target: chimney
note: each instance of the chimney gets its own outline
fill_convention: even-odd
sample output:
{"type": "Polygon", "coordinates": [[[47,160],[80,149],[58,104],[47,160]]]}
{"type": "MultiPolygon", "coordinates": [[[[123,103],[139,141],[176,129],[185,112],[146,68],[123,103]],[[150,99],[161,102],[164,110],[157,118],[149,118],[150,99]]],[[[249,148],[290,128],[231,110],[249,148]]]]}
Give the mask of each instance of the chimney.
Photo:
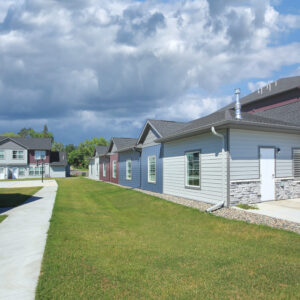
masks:
{"type": "Polygon", "coordinates": [[[240,96],[240,90],[241,89],[237,88],[235,90],[236,99],[235,108],[235,118],[238,119],[242,119],[241,115],[241,111],[240,96]]]}

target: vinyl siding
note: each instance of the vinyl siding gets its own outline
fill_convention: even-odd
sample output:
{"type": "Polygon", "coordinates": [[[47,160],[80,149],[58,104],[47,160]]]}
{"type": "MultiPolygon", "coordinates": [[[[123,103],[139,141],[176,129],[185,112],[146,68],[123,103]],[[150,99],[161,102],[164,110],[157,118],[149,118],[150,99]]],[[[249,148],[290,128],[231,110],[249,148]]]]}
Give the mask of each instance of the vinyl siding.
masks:
{"type": "Polygon", "coordinates": [[[50,177],[66,177],[66,167],[64,166],[50,166],[50,177]]]}
{"type": "Polygon", "coordinates": [[[142,147],[147,147],[151,146],[158,145],[158,144],[154,142],[157,138],[158,138],[160,137],[156,134],[152,128],[149,128],[148,132],[143,143],[142,147]]]}
{"type": "Polygon", "coordinates": [[[179,140],[167,143],[164,146],[163,171],[163,193],[211,203],[216,203],[226,199],[227,168],[226,159],[222,159],[222,140],[219,138],[209,133],[179,140]],[[200,159],[201,185],[200,189],[194,189],[185,187],[185,151],[201,150],[200,159]]]}
{"type": "Polygon", "coordinates": [[[256,179],[260,179],[259,168],[259,146],[267,146],[280,148],[280,152],[276,154],[276,178],[288,177],[293,177],[292,162],[292,148],[296,147],[300,147],[300,135],[281,133],[277,133],[257,131],[230,129],[230,181],[241,180],[256,179]]]}
{"type": "Polygon", "coordinates": [[[110,155],[110,182],[118,184],[119,182],[118,177],[119,179],[119,170],[118,157],[118,153],[110,155]],[[116,162],[116,178],[113,178],[113,163],[114,159],[116,162]]]}
{"type": "Polygon", "coordinates": [[[28,161],[28,150],[23,147],[11,141],[8,141],[1,144],[0,145],[0,149],[3,150],[4,150],[4,154],[5,158],[0,160],[0,165],[27,165],[28,161]],[[23,151],[24,157],[23,159],[13,159],[13,152],[14,150],[18,150],[23,151]]]}
{"type": "Polygon", "coordinates": [[[140,180],[141,176],[140,171],[140,153],[136,151],[125,151],[127,152],[123,152],[119,153],[119,184],[126,186],[130,186],[131,187],[136,188],[140,187],[140,180]],[[126,161],[130,159],[132,162],[132,179],[127,181],[126,176],[126,161]]]}
{"type": "Polygon", "coordinates": [[[100,178],[99,171],[100,167],[99,162],[99,157],[97,157],[92,159],[91,158],[89,165],[89,178],[95,179],[99,179],[100,178]],[[98,169],[97,171],[97,167],[98,165],[98,169]]]}
{"type": "Polygon", "coordinates": [[[110,161],[109,157],[105,156],[104,158],[104,156],[100,158],[100,180],[106,181],[110,181],[110,161]],[[103,164],[107,165],[106,166],[106,175],[104,178],[103,173],[103,164]]]}
{"type": "Polygon", "coordinates": [[[160,193],[162,193],[163,187],[162,188],[163,183],[162,179],[163,165],[163,160],[162,158],[163,154],[162,145],[158,144],[154,146],[145,147],[142,149],[141,160],[141,187],[142,189],[160,193]],[[156,158],[156,183],[149,183],[148,180],[148,157],[154,155],[156,158]]]}

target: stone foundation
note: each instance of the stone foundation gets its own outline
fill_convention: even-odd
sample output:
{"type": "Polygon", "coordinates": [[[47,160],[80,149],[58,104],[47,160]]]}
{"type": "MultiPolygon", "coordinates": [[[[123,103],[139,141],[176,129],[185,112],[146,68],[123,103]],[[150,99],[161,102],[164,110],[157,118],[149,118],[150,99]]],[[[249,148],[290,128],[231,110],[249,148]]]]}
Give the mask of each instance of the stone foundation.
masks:
{"type": "Polygon", "coordinates": [[[293,179],[282,179],[280,180],[276,180],[275,184],[276,196],[276,200],[283,200],[296,198],[300,198],[300,181],[296,181],[293,179]]]}
{"type": "Polygon", "coordinates": [[[240,203],[246,204],[251,203],[257,203],[261,201],[260,185],[260,181],[254,181],[248,180],[250,181],[243,181],[231,182],[230,185],[230,204],[233,205],[240,203]]]}

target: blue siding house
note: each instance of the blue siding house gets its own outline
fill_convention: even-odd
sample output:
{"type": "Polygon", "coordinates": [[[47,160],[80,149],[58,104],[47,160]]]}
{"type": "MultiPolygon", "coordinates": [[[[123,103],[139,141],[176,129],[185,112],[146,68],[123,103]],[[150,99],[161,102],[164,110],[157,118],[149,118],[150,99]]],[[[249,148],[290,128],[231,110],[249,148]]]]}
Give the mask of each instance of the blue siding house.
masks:
{"type": "Polygon", "coordinates": [[[163,138],[165,135],[170,134],[183,127],[185,123],[157,120],[148,120],[145,125],[141,133],[137,143],[137,148],[141,150],[141,189],[159,193],[163,193],[163,144],[155,142],[159,138],[163,138]]]}
{"type": "Polygon", "coordinates": [[[124,186],[128,186],[134,188],[140,188],[141,184],[140,162],[140,157],[141,153],[133,148],[132,149],[125,151],[119,152],[119,184],[123,185],[124,186]]]}

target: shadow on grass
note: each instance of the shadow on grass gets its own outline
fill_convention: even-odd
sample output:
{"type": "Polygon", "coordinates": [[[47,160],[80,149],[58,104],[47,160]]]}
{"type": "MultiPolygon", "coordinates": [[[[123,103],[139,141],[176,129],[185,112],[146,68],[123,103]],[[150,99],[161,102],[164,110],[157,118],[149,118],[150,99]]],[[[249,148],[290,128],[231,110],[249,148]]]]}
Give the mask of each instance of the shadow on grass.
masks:
{"type": "Polygon", "coordinates": [[[5,194],[0,194],[0,213],[1,213],[5,212],[17,206],[30,203],[38,200],[42,198],[30,195],[18,193],[6,193],[8,194],[3,193],[5,194]]]}

